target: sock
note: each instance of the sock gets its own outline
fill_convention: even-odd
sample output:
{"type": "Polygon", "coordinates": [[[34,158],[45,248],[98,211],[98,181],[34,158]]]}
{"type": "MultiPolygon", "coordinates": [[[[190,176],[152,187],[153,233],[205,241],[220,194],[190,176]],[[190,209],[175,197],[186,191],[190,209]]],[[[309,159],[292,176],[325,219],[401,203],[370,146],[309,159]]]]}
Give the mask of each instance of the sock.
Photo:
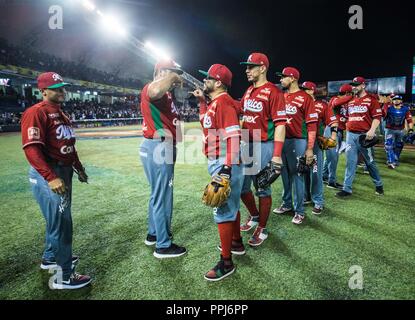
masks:
{"type": "Polygon", "coordinates": [[[224,222],[226,223],[222,223],[218,224],[218,229],[220,237],[221,243],[222,253],[222,257],[225,259],[230,259],[231,257],[231,249],[233,230],[234,222],[224,222]]]}
{"type": "Polygon", "coordinates": [[[235,241],[240,241],[242,237],[241,238],[240,227],[240,211],[238,211],[237,214],[235,222],[233,224],[233,235],[232,240],[235,241]]]}
{"type": "Polygon", "coordinates": [[[258,210],[256,206],[255,199],[253,194],[250,190],[250,192],[242,194],[241,197],[242,200],[249,212],[251,216],[258,216],[259,214],[258,210]]]}
{"type": "Polygon", "coordinates": [[[266,196],[268,197],[263,197],[259,198],[259,211],[260,215],[259,222],[259,227],[265,228],[267,223],[271,208],[272,203],[272,199],[271,196],[266,196]]]}

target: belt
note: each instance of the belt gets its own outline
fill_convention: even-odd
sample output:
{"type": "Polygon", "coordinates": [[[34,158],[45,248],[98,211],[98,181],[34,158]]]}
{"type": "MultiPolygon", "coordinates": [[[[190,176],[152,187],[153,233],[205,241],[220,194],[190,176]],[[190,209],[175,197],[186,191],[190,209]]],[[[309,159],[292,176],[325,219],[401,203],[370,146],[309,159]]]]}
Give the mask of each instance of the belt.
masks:
{"type": "Polygon", "coordinates": [[[354,134],[362,134],[366,132],[362,132],[349,130],[347,131],[354,134]]]}
{"type": "Polygon", "coordinates": [[[46,162],[51,165],[58,166],[68,167],[72,167],[72,164],[66,164],[62,161],[60,161],[53,159],[48,159],[46,162]]]}

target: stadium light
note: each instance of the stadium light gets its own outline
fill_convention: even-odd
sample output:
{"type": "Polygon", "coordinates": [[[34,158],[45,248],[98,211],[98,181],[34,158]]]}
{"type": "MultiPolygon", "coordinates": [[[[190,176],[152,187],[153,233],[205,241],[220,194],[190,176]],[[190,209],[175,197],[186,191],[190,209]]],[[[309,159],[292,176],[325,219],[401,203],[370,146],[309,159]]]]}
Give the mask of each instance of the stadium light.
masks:
{"type": "Polygon", "coordinates": [[[117,20],[116,18],[110,15],[107,15],[103,13],[98,10],[97,12],[101,17],[101,23],[102,27],[108,31],[114,31],[118,34],[123,37],[127,37],[127,31],[121,25],[117,20]]]}
{"type": "Polygon", "coordinates": [[[83,0],[82,3],[82,4],[86,9],[90,11],[94,11],[96,7],[95,6],[91,1],[87,0],[83,0]]]}
{"type": "Polygon", "coordinates": [[[146,48],[151,51],[151,53],[157,57],[159,59],[161,59],[170,60],[171,58],[169,53],[163,49],[157,47],[153,45],[150,41],[146,41],[145,45],[145,49],[146,48]]]}

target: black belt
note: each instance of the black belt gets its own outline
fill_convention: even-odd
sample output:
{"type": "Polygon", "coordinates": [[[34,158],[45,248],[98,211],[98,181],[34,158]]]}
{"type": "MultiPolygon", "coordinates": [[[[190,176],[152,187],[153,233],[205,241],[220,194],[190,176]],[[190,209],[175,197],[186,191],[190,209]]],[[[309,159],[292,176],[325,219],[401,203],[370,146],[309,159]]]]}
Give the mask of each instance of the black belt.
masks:
{"type": "Polygon", "coordinates": [[[354,134],[362,134],[366,132],[361,132],[349,130],[347,131],[350,132],[354,134]]]}

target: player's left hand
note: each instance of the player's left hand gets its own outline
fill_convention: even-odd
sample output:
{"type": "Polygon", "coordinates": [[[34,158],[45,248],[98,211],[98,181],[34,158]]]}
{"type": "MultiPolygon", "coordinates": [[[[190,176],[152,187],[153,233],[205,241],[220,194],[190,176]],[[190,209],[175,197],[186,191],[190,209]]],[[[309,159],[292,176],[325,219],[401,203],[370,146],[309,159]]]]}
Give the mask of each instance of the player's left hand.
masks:
{"type": "Polygon", "coordinates": [[[197,89],[192,92],[191,92],[194,96],[200,100],[205,100],[205,97],[202,89],[198,88],[197,89]]]}
{"type": "Polygon", "coordinates": [[[276,164],[282,164],[282,158],[280,157],[276,157],[274,156],[271,161],[276,164]]]}

